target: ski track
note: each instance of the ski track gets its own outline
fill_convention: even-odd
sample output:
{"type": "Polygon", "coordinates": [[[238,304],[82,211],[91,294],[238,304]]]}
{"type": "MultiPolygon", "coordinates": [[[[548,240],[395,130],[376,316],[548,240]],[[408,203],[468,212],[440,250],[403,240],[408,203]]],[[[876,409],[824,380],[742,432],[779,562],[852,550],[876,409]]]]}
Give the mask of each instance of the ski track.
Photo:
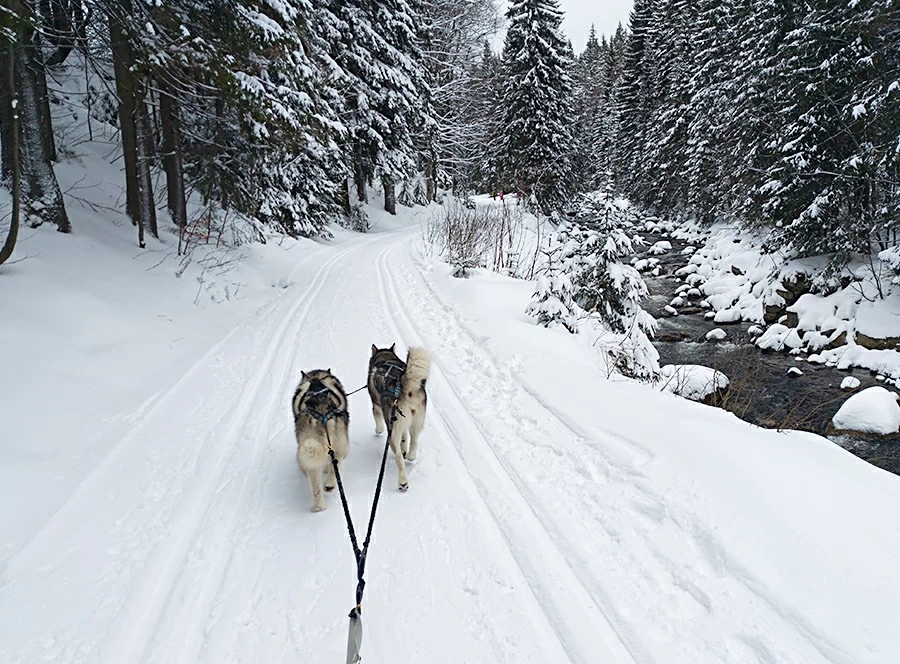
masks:
{"type": "MultiPolygon", "coordinates": [[[[496,454],[473,418],[469,417],[462,401],[446,377],[435,352],[429,387],[431,394],[429,417],[432,423],[438,418],[444,437],[451,441],[499,531],[503,534],[510,552],[527,579],[547,618],[572,661],[580,663],[596,662],[599,655],[610,664],[636,661],[606,621],[596,602],[566,563],[553,538],[542,525],[520,484],[496,454]],[[477,449],[468,449],[463,440],[477,441],[477,449]]],[[[397,294],[397,287],[386,264],[386,257],[396,244],[384,249],[379,257],[379,288],[386,307],[392,312],[398,334],[410,345],[420,345],[424,341],[397,294]]]]}
{"type": "MultiPolygon", "coordinates": [[[[265,350],[265,357],[250,382],[249,390],[241,394],[238,408],[231,417],[225,436],[217,443],[224,451],[215,469],[203,484],[201,490],[183,511],[193,514],[187,526],[183,528],[162,573],[153,573],[149,576],[167,580],[168,587],[162,593],[157,585],[149,602],[136,602],[149,605],[134,627],[120,630],[132,652],[141,657],[128,657],[129,661],[143,659],[143,653],[156,635],[155,629],[169,601],[176,571],[184,566],[183,561],[203,521],[212,508],[218,504],[217,495],[226,490],[231,482],[235,481],[240,486],[229,502],[232,512],[205,530],[206,535],[212,530],[210,541],[201,543],[211,554],[199,581],[192,584],[193,601],[181,602],[173,610],[178,631],[165,639],[169,642],[180,644],[177,662],[195,662],[202,642],[190,637],[198,621],[206,616],[218,590],[230,550],[230,535],[234,530],[237,515],[242,511],[247,486],[258,467],[263,444],[271,441],[281,430],[270,436],[265,425],[272,419],[276,404],[280,401],[297,348],[297,337],[317,295],[321,291],[334,267],[343,257],[359,247],[350,247],[335,255],[320,268],[311,285],[292,307],[271,336],[265,350]],[[249,464],[222,483],[223,472],[231,455],[240,449],[236,444],[242,439],[250,436],[255,426],[257,430],[249,447],[249,464]],[[249,418],[264,388],[269,388],[260,419],[249,418]],[[143,640],[134,636],[142,633],[139,625],[151,626],[147,623],[153,623],[154,631],[145,631],[143,640]],[[272,385],[267,382],[274,371],[276,375],[272,385]]],[[[128,652],[124,645],[115,651],[128,652]]]]}
{"type": "MultiPolygon", "coordinates": [[[[686,510],[678,511],[652,488],[642,469],[653,463],[653,455],[640,444],[612,433],[588,431],[552,407],[480,342],[452,308],[446,305],[418,268],[410,270],[404,258],[394,259],[388,276],[403,283],[410,301],[398,305],[398,310],[414,311],[420,329],[412,328],[414,336],[428,341],[437,358],[447,357],[463,366],[442,382],[461,404],[455,415],[468,412],[482,442],[490,448],[570,568],[609,619],[609,626],[636,661],[694,661],[696,633],[689,631],[685,640],[677,627],[712,614],[716,597],[733,596],[765,627],[761,634],[738,632],[721,639],[721,625],[713,621],[702,637],[708,644],[710,662],[733,661],[735,651],[751,652],[750,662],[782,661],[851,664],[853,658],[796,612],[780,604],[748,572],[728,556],[715,537],[686,510]],[[648,614],[647,630],[636,630],[622,611],[648,604],[645,597],[660,596],[660,591],[671,596],[668,602],[653,601],[659,613],[648,614]],[[592,515],[591,525],[604,534],[607,545],[602,555],[584,550],[585,543],[597,539],[571,514],[592,515]],[[572,477],[559,491],[540,491],[546,484],[534,469],[557,466],[559,470],[546,474],[553,478],[572,477]],[[684,647],[683,653],[652,654],[643,645],[656,641],[684,647]],[[699,558],[716,582],[700,577],[711,588],[700,588],[695,569],[699,558]],[[477,384],[502,393],[485,399],[477,384]],[[425,297],[412,284],[422,283],[428,292],[425,297]],[[629,580],[637,589],[609,582],[629,580]],[[529,455],[519,452],[523,442],[528,444],[529,455]],[[597,558],[608,562],[598,569],[597,558]]],[[[752,626],[742,613],[732,618],[752,626]]],[[[403,240],[392,247],[396,254],[403,240]]]]}
{"type": "MultiPolygon", "coordinates": [[[[166,391],[154,395],[141,404],[133,412],[119,414],[106,418],[106,422],[119,422],[129,425],[130,431],[102,457],[94,468],[76,484],[67,498],[61,503],[59,507],[29,539],[8,551],[5,559],[0,559],[0,572],[6,566],[28,556],[30,546],[41,538],[45,531],[66,518],[72,505],[77,502],[80,496],[92,490],[136,442],[149,421],[156,417],[180,389],[196,375],[201,368],[237,333],[248,328],[252,323],[244,320],[227,333],[186,370],[182,374],[166,391]]],[[[280,300],[276,298],[261,307],[253,319],[253,323],[267,315],[278,306],[280,300]]],[[[321,250],[300,260],[290,273],[288,279],[293,279],[297,271],[320,254],[321,250]]],[[[0,576],[0,588],[2,588],[2,576],[0,576]]]]}
{"type": "MultiPolygon", "coordinates": [[[[130,428],[27,541],[10,550],[0,569],[0,661],[19,664],[35,662],[273,662],[342,660],[356,571],[337,494],[328,495],[328,512],[310,515],[307,482],[296,467],[288,403],[298,372],[329,361],[349,392],[364,382],[369,344],[396,341],[427,346],[433,355],[428,417],[418,461],[408,464],[410,492],[398,494],[391,452],[368,564],[364,648],[367,662],[430,662],[622,664],[733,662],[737,664],[851,664],[852,658],[733,560],[702,518],[702,503],[684,486],[679,505],[661,495],[648,475],[656,460],[643,444],[568,417],[528,384],[516,360],[507,365],[477,337],[458,313],[441,299],[409,248],[416,233],[407,230],[362,237],[335,251],[315,251],[291,272],[312,266],[306,289],[274,298],[208,350],[171,385],[130,412],[107,420],[130,428]]],[[[358,532],[365,527],[384,438],[374,438],[368,396],[363,392],[351,396],[351,453],[344,466],[344,480],[358,532]]]]}
{"type": "MultiPolygon", "coordinates": [[[[221,350],[239,333],[251,330],[256,338],[264,341],[262,362],[243,386],[223,435],[214,427],[196,452],[182,459],[177,469],[168,468],[151,457],[155,473],[136,505],[114,520],[115,529],[132,533],[134,537],[125,539],[123,544],[141,548],[135,569],[130,564],[108,566],[102,573],[107,580],[118,582],[124,577],[137,578],[138,589],[131,588],[127,605],[118,608],[112,638],[103,641],[101,651],[115,653],[116,661],[139,662],[155,633],[155,629],[190,545],[217,493],[226,487],[219,486],[225,466],[249,423],[242,425],[261,391],[292,322],[295,335],[331,272],[344,256],[361,245],[355,244],[330,256],[314,274],[311,283],[283,316],[279,310],[286,301],[279,299],[263,307],[251,324],[240,324],[214,346],[159,398],[135,424],[130,433],[111,450],[92,473],[82,481],[70,497],[29,542],[7,561],[6,568],[14,572],[18,566],[31,566],[34,559],[53,557],[55,544],[65,542],[72,546],[88,546],[83,533],[73,532],[70,520],[79,509],[90,509],[92,501],[111,500],[117,483],[115,476],[132,461],[126,455],[153,435],[157,420],[165,418],[165,410],[209,364],[221,366],[221,350]],[[169,488],[179,495],[168,510],[150,510],[148,503],[159,503],[169,488]],[[128,524],[132,516],[141,511],[147,511],[149,522],[138,525],[128,524]],[[142,557],[147,548],[155,549],[145,562],[142,557]],[[155,547],[146,547],[148,538],[159,541],[155,547]],[[186,480],[183,486],[176,485],[175,478],[186,480]],[[170,476],[167,488],[162,474],[170,476]]],[[[94,652],[94,644],[76,637],[70,652],[59,651],[52,644],[48,649],[52,659],[104,655],[94,652]]],[[[265,412],[270,413],[280,392],[273,389],[265,412]]],[[[118,558],[121,543],[108,546],[107,553],[118,558]]],[[[37,566],[33,573],[53,571],[53,565],[37,566]]],[[[215,563],[208,571],[211,578],[218,567],[215,563]]],[[[220,540],[217,551],[228,552],[220,540]]],[[[258,449],[261,436],[257,435],[254,447],[258,449]]],[[[194,412],[203,407],[203,397],[194,412]]],[[[281,367],[283,377],[287,364],[281,367]]]]}

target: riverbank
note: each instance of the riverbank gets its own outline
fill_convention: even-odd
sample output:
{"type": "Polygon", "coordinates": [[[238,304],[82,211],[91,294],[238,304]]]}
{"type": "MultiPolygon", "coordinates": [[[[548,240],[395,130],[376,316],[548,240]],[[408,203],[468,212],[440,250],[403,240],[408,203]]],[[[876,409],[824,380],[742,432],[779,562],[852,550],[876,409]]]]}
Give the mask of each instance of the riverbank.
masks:
{"type": "Polygon", "coordinates": [[[764,327],[755,321],[737,320],[726,322],[707,315],[714,309],[697,287],[699,279],[686,284],[684,277],[697,272],[683,270],[704,243],[704,238],[659,229],[642,235],[646,244],[637,258],[651,294],[644,307],[660,322],[654,345],[660,353],[660,364],[689,364],[706,366],[724,373],[731,381],[727,392],[712,399],[711,404],[727,409],[747,421],[766,428],[803,430],[825,435],[832,441],[870,463],[900,475],[900,434],[887,437],[868,436],[828,435],[828,424],[850,393],[841,389],[842,382],[850,374],[860,381],[857,391],[875,385],[893,386],[886,376],[864,368],[843,368],[809,361],[811,353],[763,351],[755,343],[764,327]],[[727,334],[723,342],[706,341],[707,333],[719,328],[727,334]]]}

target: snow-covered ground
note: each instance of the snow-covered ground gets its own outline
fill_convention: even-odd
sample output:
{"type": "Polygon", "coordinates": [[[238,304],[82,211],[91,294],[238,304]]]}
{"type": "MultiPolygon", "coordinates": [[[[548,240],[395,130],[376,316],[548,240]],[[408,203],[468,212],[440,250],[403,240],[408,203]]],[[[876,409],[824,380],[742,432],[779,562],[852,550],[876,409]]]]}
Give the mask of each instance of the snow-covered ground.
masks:
{"type": "MultiPolygon", "coordinates": [[[[161,259],[172,252],[164,243],[139,254],[130,227],[115,227],[84,212],[73,214],[76,235],[65,237],[45,228],[27,232],[20,263],[0,269],[0,361],[5,377],[0,391],[0,604],[0,661],[12,664],[38,662],[342,662],[355,582],[353,557],[336,495],[325,513],[311,514],[309,490],[295,463],[289,398],[303,368],[331,367],[349,390],[363,385],[370,344],[426,345],[434,355],[427,424],[407,494],[397,493],[389,474],[367,566],[365,662],[771,663],[892,663],[900,660],[900,519],[900,479],[866,464],[817,435],[759,430],[730,415],[605,373],[588,339],[538,327],[524,315],[534,284],[477,270],[469,280],[452,279],[448,266],[421,255],[422,208],[392,220],[372,210],[376,229],[364,236],[337,231],[334,241],[273,243],[242,248],[243,261],[219,276],[192,268],[179,280],[161,259]]],[[[351,451],[344,474],[354,518],[362,524],[368,513],[381,451],[364,391],[351,397],[351,451]]]]}

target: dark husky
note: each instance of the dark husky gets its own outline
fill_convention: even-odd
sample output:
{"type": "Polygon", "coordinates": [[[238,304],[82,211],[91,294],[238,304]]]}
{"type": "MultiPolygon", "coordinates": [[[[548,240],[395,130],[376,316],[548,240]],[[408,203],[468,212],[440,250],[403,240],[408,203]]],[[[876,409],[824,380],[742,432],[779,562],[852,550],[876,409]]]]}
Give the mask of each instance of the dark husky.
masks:
{"type": "Polygon", "coordinates": [[[414,461],[417,455],[418,438],[424,426],[427,402],[426,383],[430,367],[430,355],[426,349],[419,347],[409,349],[405,363],[395,354],[395,344],[389,348],[380,349],[373,345],[370,359],[367,385],[372,404],[377,434],[382,434],[395,405],[397,411],[390,438],[391,449],[394,453],[398,472],[398,487],[405,492],[408,488],[405,460],[414,461]]]}

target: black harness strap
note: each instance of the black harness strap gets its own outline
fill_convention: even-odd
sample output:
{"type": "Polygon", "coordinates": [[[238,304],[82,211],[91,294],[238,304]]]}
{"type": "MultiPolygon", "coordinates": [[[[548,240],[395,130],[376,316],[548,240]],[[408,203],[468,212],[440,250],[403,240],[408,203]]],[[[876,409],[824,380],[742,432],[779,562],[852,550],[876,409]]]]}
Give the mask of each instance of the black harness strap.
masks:
{"type": "Polygon", "coordinates": [[[400,393],[402,376],[405,371],[405,367],[392,362],[385,362],[382,377],[381,396],[392,400],[391,414],[387,422],[387,434],[364,542],[359,546],[339,468],[339,464],[328,431],[328,421],[342,412],[336,406],[323,414],[312,408],[320,404],[325,393],[332,391],[319,381],[314,381],[304,398],[307,403],[307,410],[324,425],[328,444],[328,453],[333,467],[349,535],[357,567],[356,605],[351,609],[349,616],[351,620],[348,642],[348,662],[360,662],[359,650],[362,638],[361,607],[365,586],[365,568],[377,510],[381,493],[392,432],[399,411],[397,404],[400,393]]]}
{"type": "Polygon", "coordinates": [[[367,557],[384,478],[386,465],[392,430],[395,423],[398,411],[395,400],[387,428],[387,436],[383,452],[365,539],[362,547],[359,546],[339,468],[339,464],[330,440],[330,434],[327,428],[327,420],[334,416],[330,413],[322,420],[326,425],[326,436],[329,447],[328,451],[335,474],[347,527],[357,566],[357,576],[356,605],[353,610],[361,611],[361,606],[365,585],[365,580],[364,576],[367,557]]]}

